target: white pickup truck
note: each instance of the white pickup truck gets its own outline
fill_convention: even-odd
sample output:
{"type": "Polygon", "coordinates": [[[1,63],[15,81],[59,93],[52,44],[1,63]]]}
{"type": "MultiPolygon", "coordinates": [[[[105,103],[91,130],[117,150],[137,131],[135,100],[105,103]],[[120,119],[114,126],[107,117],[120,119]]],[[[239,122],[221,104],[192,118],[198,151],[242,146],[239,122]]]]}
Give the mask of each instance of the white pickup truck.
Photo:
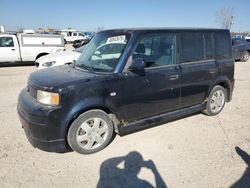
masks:
{"type": "Polygon", "coordinates": [[[65,43],[71,43],[75,41],[75,40],[79,40],[89,38],[82,33],[82,32],[74,30],[62,30],[61,29],[60,34],[64,36],[65,43]]]}
{"type": "Polygon", "coordinates": [[[45,55],[59,51],[63,51],[65,49],[63,36],[57,35],[48,35],[26,34],[19,34],[15,35],[5,34],[0,34],[0,63],[5,63],[26,62],[35,62],[35,60],[44,55],[45,55]]]}

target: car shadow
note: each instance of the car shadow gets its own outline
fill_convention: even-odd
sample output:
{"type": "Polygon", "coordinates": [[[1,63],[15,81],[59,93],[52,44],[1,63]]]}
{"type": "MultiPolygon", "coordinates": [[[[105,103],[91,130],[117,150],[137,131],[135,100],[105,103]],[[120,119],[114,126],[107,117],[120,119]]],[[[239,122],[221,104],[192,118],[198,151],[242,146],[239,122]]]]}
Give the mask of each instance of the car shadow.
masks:
{"type": "Polygon", "coordinates": [[[30,66],[35,66],[35,62],[25,62],[13,63],[5,62],[7,63],[1,62],[0,64],[0,68],[11,67],[15,67],[30,66]]]}
{"type": "Polygon", "coordinates": [[[249,188],[250,186],[250,155],[237,146],[235,149],[237,153],[247,165],[247,167],[241,178],[230,187],[233,188],[249,188]]]}
{"type": "Polygon", "coordinates": [[[139,152],[135,151],[129,153],[125,156],[117,157],[108,159],[101,164],[100,171],[100,177],[99,181],[97,185],[97,188],[103,188],[130,187],[137,188],[150,187],[154,187],[152,184],[145,180],[139,178],[138,175],[141,169],[144,168],[150,169],[154,176],[155,182],[157,188],[168,188],[158,171],[155,165],[152,160],[144,161],[142,156],[139,152]],[[124,168],[120,168],[119,165],[123,163],[124,161],[124,168]]]}

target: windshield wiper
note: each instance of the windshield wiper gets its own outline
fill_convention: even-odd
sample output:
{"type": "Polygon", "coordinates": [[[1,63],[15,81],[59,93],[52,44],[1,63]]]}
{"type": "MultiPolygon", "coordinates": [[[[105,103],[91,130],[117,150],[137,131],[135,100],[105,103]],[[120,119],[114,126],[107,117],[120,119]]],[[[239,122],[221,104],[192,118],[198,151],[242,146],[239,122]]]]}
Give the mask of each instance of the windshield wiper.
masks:
{"type": "Polygon", "coordinates": [[[93,68],[94,67],[86,66],[85,64],[81,64],[76,66],[79,67],[89,71],[89,72],[94,73],[95,72],[93,68]]]}

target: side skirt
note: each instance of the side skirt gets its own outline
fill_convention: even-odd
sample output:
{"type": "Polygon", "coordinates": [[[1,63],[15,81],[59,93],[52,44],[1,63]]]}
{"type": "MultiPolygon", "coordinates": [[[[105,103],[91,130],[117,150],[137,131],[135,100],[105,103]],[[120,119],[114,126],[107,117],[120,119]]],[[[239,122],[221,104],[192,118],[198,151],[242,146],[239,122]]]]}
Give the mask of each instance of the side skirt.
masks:
{"type": "Polygon", "coordinates": [[[170,121],[176,120],[182,117],[184,117],[201,111],[205,109],[205,104],[200,104],[198,105],[197,105],[179,110],[158,115],[141,120],[136,121],[129,123],[126,125],[121,125],[121,124],[116,127],[118,128],[117,133],[121,136],[122,136],[142,130],[150,128],[161,125],[161,124],[166,123],[170,121]]]}

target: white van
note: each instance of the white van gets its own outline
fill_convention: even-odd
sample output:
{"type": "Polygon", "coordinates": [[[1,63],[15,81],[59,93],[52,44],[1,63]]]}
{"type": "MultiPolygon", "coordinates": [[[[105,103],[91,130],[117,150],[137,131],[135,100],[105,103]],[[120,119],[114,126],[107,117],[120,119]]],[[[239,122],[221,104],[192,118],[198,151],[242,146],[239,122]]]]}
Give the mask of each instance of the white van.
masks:
{"type": "Polygon", "coordinates": [[[59,51],[63,51],[65,49],[64,44],[64,40],[62,36],[58,35],[48,35],[26,34],[20,34],[16,35],[4,34],[0,34],[0,63],[7,62],[7,63],[12,62],[35,62],[35,60],[42,56],[59,51]]]}

